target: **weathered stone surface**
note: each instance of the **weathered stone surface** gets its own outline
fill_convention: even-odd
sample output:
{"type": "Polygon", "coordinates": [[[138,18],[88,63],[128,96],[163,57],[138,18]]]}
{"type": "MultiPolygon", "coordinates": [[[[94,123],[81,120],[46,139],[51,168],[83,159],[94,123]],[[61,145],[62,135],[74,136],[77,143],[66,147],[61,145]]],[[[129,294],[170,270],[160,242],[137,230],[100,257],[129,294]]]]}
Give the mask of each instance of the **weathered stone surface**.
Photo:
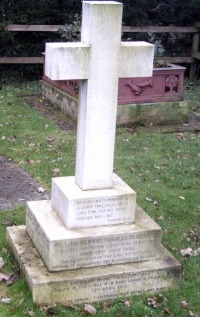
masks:
{"type": "Polygon", "coordinates": [[[136,213],[136,224],[125,224],[113,226],[102,226],[70,230],[67,229],[53,210],[52,210],[50,201],[44,201],[42,202],[28,202],[26,225],[27,231],[50,271],[58,271],[68,269],[72,269],[84,267],[91,267],[112,264],[122,263],[143,261],[158,257],[160,248],[161,238],[161,229],[142,209],[137,206],[136,213]]]}
{"type": "Polygon", "coordinates": [[[160,125],[171,124],[182,124],[188,122],[188,112],[189,110],[188,101],[175,101],[171,102],[162,102],[142,104],[136,104],[118,105],[117,117],[117,121],[119,125],[129,125],[138,124],[147,125],[152,124],[156,126],[160,125]]]}
{"type": "Polygon", "coordinates": [[[113,185],[111,189],[107,189],[84,191],[76,184],[75,177],[60,177],[52,179],[52,188],[51,199],[53,208],[67,228],[74,228],[95,226],[117,224],[122,223],[133,222],[135,218],[136,192],[128,186],[122,179],[115,174],[113,174],[113,185]]]}
{"type": "Polygon", "coordinates": [[[142,292],[161,292],[170,288],[177,287],[180,273],[180,264],[163,248],[159,259],[135,263],[80,269],[63,271],[63,272],[50,273],[46,268],[38,253],[27,234],[25,226],[19,226],[17,227],[11,227],[7,228],[7,237],[12,247],[21,269],[24,273],[25,277],[33,296],[33,300],[37,305],[46,304],[51,305],[58,302],[77,303],[83,303],[95,301],[102,301],[119,297],[124,297],[138,294],[142,292]]]}
{"type": "Polygon", "coordinates": [[[42,80],[40,83],[41,85],[41,91],[42,97],[46,100],[56,109],[60,109],[63,113],[67,115],[75,121],[77,121],[78,111],[78,101],[76,97],[72,97],[70,94],[63,91],[58,88],[51,85],[47,82],[42,80]]]}
{"type": "Polygon", "coordinates": [[[45,73],[48,77],[56,80],[75,79],[84,79],[88,78],[89,56],[89,51],[90,47],[83,43],[78,43],[75,42],[71,43],[46,43],[46,55],[47,57],[45,65],[45,73]]]}

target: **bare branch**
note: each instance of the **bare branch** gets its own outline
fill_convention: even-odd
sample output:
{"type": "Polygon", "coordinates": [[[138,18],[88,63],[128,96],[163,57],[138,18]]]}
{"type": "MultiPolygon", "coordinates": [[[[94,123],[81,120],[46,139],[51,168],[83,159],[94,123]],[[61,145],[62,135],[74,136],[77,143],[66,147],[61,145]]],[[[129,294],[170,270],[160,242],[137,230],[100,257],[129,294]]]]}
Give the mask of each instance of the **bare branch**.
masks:
{"type": "Polygon", "coordinates": [[[152,12],[156,12],[160,7],[164,6],[168,6],[168,4],[162,3],[160,3],[156,8],[149,10],[152,12]]]}

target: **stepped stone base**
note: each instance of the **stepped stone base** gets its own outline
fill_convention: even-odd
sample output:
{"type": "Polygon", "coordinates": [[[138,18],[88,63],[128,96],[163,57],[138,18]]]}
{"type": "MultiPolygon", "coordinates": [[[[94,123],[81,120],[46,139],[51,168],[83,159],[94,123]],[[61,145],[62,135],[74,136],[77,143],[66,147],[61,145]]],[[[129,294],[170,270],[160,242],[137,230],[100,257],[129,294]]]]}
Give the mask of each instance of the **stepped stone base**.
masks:
{"type": "Polygon", "coordinates": [[[83,267],[90,267],[121,263],[134,262],[138,262],[158,257],[161,243],[161,229],[141,208],[137,206],[135,223],[129,224],[121,224],[109,226],[101,226],[81,228],[77,228],[72,230],[68,230],[52,208],[50,199],[45,201],[33,201],[27,203],[26,224],[26,228],[28,233],[47,266],[50,271],[57,271],[69,269],[75,269],[83,267]]]}
{"type": "Polygon", "coordinates": [[[28,235],[25,226],[19,226],[17,227],[11,227],[7,228],[7,238],[11,245],[15,255],[25,276],[27,282],[32,293],[33,301],[39,305],[44,304],[51,305],[59,302],[76,303],[84,303],[96,301],[103,301],[119,297],[124,297],[141,293],[146,291],[151,293],[164,291],[177,285],[180,274],[180,264],[163,248],[159,259],[140,262],[105,266],[72,270],[50,273],[47,269],[28,235]]]}

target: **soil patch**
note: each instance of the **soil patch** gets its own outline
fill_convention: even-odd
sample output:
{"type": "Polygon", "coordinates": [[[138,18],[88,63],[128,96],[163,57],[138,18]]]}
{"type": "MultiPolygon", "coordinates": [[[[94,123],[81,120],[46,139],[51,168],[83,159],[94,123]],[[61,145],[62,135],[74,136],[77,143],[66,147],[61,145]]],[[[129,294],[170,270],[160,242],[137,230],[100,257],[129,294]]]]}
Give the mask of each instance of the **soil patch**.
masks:
{"type": "Polygon", "coordinates": [[[33,178],[11,161],[4,157],[0,156],[0,210],[7,210],[26,203],[26,201],[35,200],[43,200],[51,198],[47,191],[39,192],[38,189],[40,186],[33,178]]]}

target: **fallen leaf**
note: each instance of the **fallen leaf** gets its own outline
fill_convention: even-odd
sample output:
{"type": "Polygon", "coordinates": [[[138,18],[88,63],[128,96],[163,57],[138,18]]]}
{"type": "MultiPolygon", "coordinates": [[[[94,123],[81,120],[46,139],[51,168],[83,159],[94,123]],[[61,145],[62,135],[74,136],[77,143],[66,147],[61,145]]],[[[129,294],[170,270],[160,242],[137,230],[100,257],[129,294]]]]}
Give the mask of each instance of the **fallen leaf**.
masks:
{"type": "Polygon", "coordinates": [[[41,193],[45,192],[45,189],[43,187],[39,187],[38,190],[39,193],[41,193]]]}
{"type": "Polygon", "coordinates": [[[53,168],[53,173],[54,175],[58,175],[61,171],[59,168],[55,168],[54,170],[53,168]]]}
{"type": "Polygon", "coordinates": [[[162,216],[160,216],[156,218],[159,220],[162,221],[164,220],[164,217],[162,216]]]}
{"type": "Polygon", "coordinates": [[[180,252],[182,256],[192,256],[194,251],[193,250],[193,249],[189,247],[185,249],[181,249],[180,252]]]}
{"type": "Polygon", "coordinates": [[[196,256],[200,254],[200,248],[198,248],[195,250],[193,250],[193,249],[189,247],[190,248],[185,249],[181,249],[180,252],[182,256],[196,256]]]}
{"type": "Polygon", "coordinates": [[[191,241],[196,242],[199,240],[198,234],[199,233],[194,230],[190,230],[189,236],[189,240],[193,240],[191,241]]]}
{"type": "Polygon", "coordinates": [[[63,306],[74,309],[76,310],[77,308],[73,303],[65,302],[61,304],[63,305],[63,306]]]}
{"type": "Polygon", "coordinates": [[[0,273],[0,281],[7,281],[10,277],[11,276],[3,273],[0,273]]]}
{"type": "Polygon", "coordinates": [[[148,303],[148,306],[153,308],[157,308],[158,304],[157,306],[157,302],[156,298],[149,298],[147,299],[148,303]]]}
{"type": "Polygon", "coordinates": [[[84,311],[90,315],[92,315],[92,316],[96,314],[97,310],[96,312],[96,308],[89,304],[85,304],[84,311]]]}
{"type": "Polygon", "coordinates": [[[11,298],[6,297],[2,297],[0,300],[0,302],[6,304],[10,304],[11,300],[11,298]]]}
{"type": "Polygon", "coordinates": [[[152,199],[147,197],[145,199],[147,200],[145,201],[152,202],[152,199]]]}
{"type": "Polygon", "coordinates": [[[4,261],[2,257],[0,257],[0,268],[1,270],[4,265],[4,261]]]}
{"type": "Polygon", "coordinates": [[[35,146],[35,144],[34,143],[30,143],[29,146],[29,148],[31,148],[35,146]]]}
{"type": "Polygon", "coordinates": [[[188,308],[189,304],[185,301],[181,301],[180,305],[181,303],[181,307],[186,308],[188,308]]]}
{"type": "Polygon", "coordinates": [[[16,307],[18,307],[23,303],[24,299],[21,299],[19,303],[18,303],[16,307]]]}
{"type": "Polygon", "coordinates": [[[181,140],[185,140],[184,134],[182,133],[178,133],[177,136],[177,138],[181,140]]]}
{"type": "Polygon", "coordinates": [[[9,251],[5,248],[2,248],[2,252],[3,254],[7,254],[8,252],[9,251]]]}
{"type": "Polygon", "coordinates": [[[6,282],[6,285],[9,286],[13,284],[16,280],[18,280],[19,277],[17,276],[19,275],[11,274],[9,278],[6,282]]]}
{"type": "Polygon", "coordinates": [[[34,163],[35,165],[35,161],[33,160],[29,160],[29,162],[28,160],[29,164],[33,165],[34,163]]]}
{"type": "Polygon", "coordinates": [[[200,248],[196,249],[198,250],[194,250],[194,254],[192,255],[196,256],[200,254],[200,248]]]}
{"type": "Polygon", "coordinates": [[[188,316],[193,317],[197,316],[190,310],[188,313],[188,316]]]}
{"type": "Polygon", "coordinates": [[[168,308],[165,307],[163,310],[165,311],[163,312],[169,315],[172,316],[168,308]]]}

